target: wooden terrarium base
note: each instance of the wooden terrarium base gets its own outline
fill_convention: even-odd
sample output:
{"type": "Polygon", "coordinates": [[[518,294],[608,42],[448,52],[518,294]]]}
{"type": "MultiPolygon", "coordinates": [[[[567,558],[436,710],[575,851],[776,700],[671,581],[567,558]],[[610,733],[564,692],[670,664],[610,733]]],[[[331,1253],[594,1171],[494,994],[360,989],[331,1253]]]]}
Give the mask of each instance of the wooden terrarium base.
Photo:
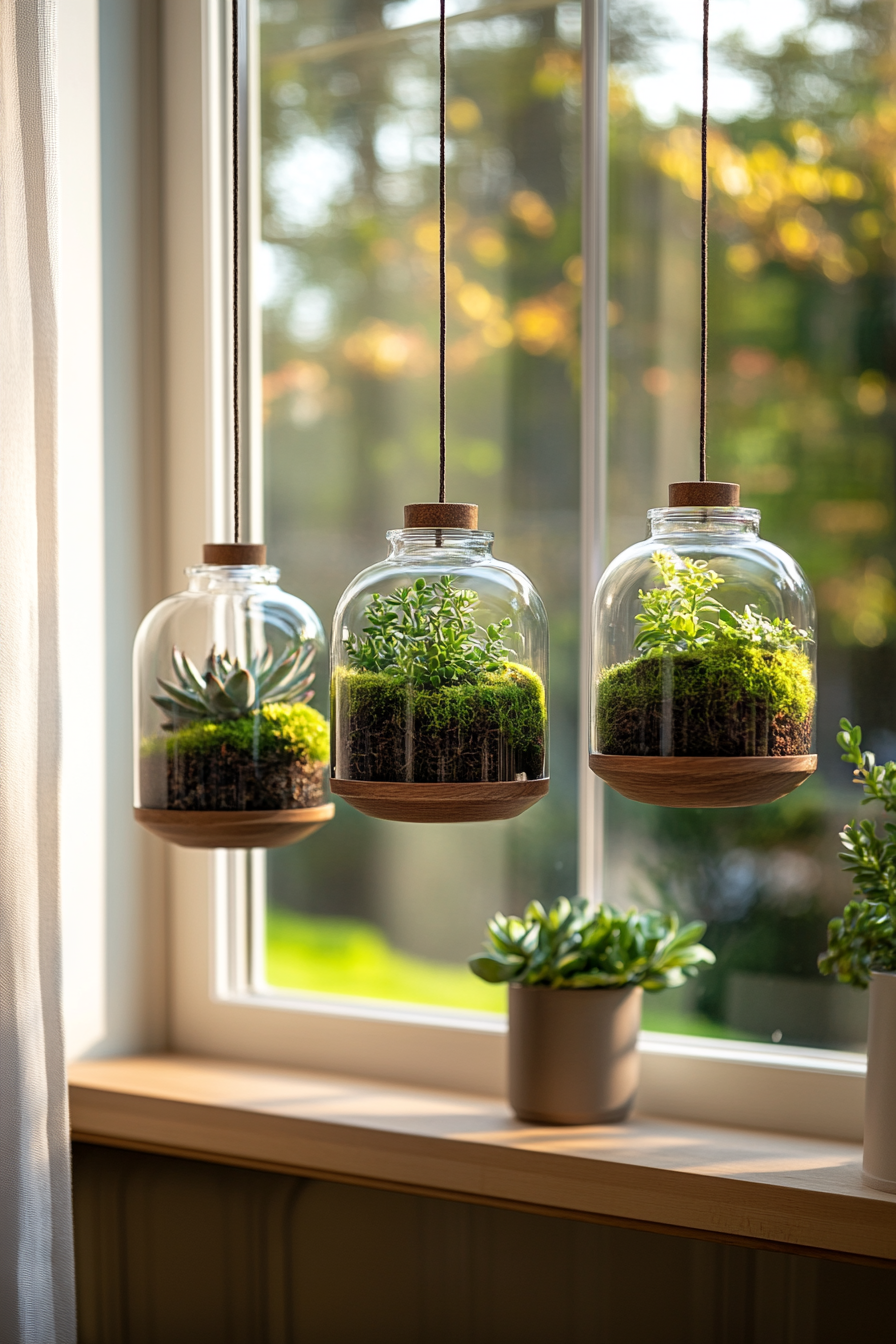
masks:
{"type": "Polygon", "coordinates": [[[667,807],[741,807],[772,802],[792,792],[816,771],[817,755],[746,757],[628,756],[599,753],[589,757],[591,769],[617,792],[632,800],[667,807]]]}
{"type": "Polygon", "coordinates": [[[222,848],[239,849],[284,847],[307,838],[333,817],[335,810],[333,803],[301,809],[242,811],[197,811],[166,809],[133,808],[134,819],[157,837],[183,847],[209,849],[222,848]]]}
{"type": "Polygon", "coordinates": [[[548,793],[549,778],[534,780],[473,783],[401,783],[330,779],[330,790],[363,813],[379,819],[420,823],[454,823],[510,819],[519,815],[548,793]]]}

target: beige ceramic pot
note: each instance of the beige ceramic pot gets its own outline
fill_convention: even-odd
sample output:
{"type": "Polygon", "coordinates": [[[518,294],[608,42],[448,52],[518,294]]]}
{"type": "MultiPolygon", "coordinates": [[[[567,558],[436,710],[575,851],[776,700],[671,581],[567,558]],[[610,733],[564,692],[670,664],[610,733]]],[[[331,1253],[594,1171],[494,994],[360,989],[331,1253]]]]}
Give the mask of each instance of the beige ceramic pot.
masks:
{"type": "Polygon", "coordinates": [[[868,1037],[868,1060],[866,1086],[863,1167],[863,1179],[866,1184],[875,1188],[896,1193],[896,973],[873,972],[871,977],[868,1037]]]}
{"type": "Polygon", "coordinates": [[[620,1121],[627,1116],[633,1105],[639,1078],[637,1043],[641,1017],[642,990],[639,986],[616,989],[561,989],[513,984],[509,988],[509,1101],[518,1118],[539,1123],[574,1125],[620,1121]]]}

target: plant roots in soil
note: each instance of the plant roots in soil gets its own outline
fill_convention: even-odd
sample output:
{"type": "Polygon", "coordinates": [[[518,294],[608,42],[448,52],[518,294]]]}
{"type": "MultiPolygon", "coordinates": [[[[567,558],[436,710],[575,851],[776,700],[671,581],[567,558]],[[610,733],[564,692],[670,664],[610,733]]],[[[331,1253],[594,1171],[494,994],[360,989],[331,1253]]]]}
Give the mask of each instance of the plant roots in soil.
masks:
{"type": "Polygon", "coordinates": [[[338,777],[376,782],[460,783],[542,778],[544,773],[546,722],[544,685],[536,674],[519,664],[509,663],[500,671],[482,673],[473,681],[433,689],[420,687],[386,673],[341,668],[334,679],[334,721],[336,740],[336,769],[338,777]]]}
{"type": "Polygon", "coordinates": [[[700,649],[638,658],[607,669],[597,687],[597,749],[602,753],[620,755],[742,756],[786,756],[810,753],[815,696],[810,659],[798,650],[771,650],[719,640],[700,649]]]}

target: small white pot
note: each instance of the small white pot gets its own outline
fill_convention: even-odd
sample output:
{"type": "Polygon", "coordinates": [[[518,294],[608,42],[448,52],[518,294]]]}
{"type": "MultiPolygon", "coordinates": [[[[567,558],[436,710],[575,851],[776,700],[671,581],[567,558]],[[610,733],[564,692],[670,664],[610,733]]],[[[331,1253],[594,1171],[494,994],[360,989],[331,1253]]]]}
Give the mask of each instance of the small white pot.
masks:
{"type": "Polygon", "coordinates": [[[509,988],[509,1101],[518,1118],[538,1123],[573,1125],[622,1121],[632,1108],[639,1080],[639,1060],[637,1048],[643,990],[639,987],[612,989],[561,989],[513,984],[509,988]]]}
{"type": "Polygon", "coordinates": [[[864,1183],[875,1188],[896,1193],[896,973],[873,972],[871,978],[868,1034],[868,1059],[866,1085],[863,1172],[864,1183]]]}

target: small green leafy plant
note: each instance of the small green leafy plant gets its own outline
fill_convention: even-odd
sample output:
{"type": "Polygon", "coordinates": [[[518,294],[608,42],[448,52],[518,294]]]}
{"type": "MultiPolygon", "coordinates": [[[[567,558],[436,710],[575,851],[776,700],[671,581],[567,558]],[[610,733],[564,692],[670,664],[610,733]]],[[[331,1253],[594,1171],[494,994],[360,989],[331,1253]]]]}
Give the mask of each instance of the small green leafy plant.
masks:
{"type": "Polygon", "coordinates": [[[169,718],[162,728],[170,733],[194,722],[221,723],[249,716],[266,704],[307,703],[313,696],[312,683],[315,675],[309,669],[315,651],[312,643],[291,644],[277,659],[269,645],[261,656],[251,658],[244,667],[238,659],[231,659],[227,651],[221,654],[213,647],[207,659],[204,673],[200,673],[188,655],[175,647],[172,654],[175,681],[157,679],[165,694],[151,697],[169,718]]]}
{"type": "MultiPolygon", "coordinates": [[[[819,968],[824,975],[836,975],[839,982],[863,988],[868,986],[872,971],[896,972],[896,825],[886,821],[881,836],[874,821],[866,819],[857,824],[853,820],[841,833],[844,849],[840,856],[851,875],[858,898],[848,903],[841,917],[832,919],[828,927],[828,948],[819,958],[819,968]]],[[[875,802],[881,803],[886,813],[896,813],[896,761],[877,766],[874,754],[861,749],[862,729],[843,718],[837,740],[844,752],[841,759],[854,765],[854,780],[864,791],[863,805],[875,802]]]]}
{"type": "Polygon", "coordinates": [[[497,913],[489,923],[485,951],[469,959],[470,968],[478,977],[491,983],[507,982],[564,989],[593,989],[640,985],[649,992],[677,987],[698,973],[700,964],[713,964],[715,955],[699,942],[707,926],[698,920],[680,927],[675,913],[622,911],[606,904],[593,909],[583,897],[557,899],[548,911],[537,901],[529,903],[522,918],[497,913]]]}
{"type": "Polygon", "coordinates": [[[366,612],[367,621],[362,638],[351,634],[346,640],[351,668],[389,674],[418,686],[431,688],[473,682],[483,673],[502,671],[511,653],[501,642],[512,623],[507,617],[481,631],[471,615],[480,602],[476,592],[455,588],[452,578],[446,575],[429,585],[423,577],[385,597],[374,593],[366,612]]]}
{"type": "Polygon", "coordinates": [[[720,639],[778,650],[798,650],[812,640],[811,631],[796,628],[788,619],[764,617],[753,604],[747,604],[741,613],[727,609],[710,594],[726,581],[708,566],[708,562],[685,557],[680,560],[670,552],[657,551],[651,556],[663,580],[663,586],[638,594],[643,610],[634,618],[640,627],[634,646],[646,656],[696,650],[720,639]]]}
{"type": "Polygon", "coordinates": [[[722,605],[711,596],[712,591],[723,583],[723,579],[708,567],[708,563],[685,558],[681,566],[670,552],[657,551],[651,556],[663,580],[663,585],[648,591],[638,591],[643,611],[634,617],[640,628],[634,646],[645,655],[658,655],[675,650],[680,651],[701,647],[718,635],[717,617],[722,605]]]}
{"type": "Polygon", "coordinates": [[[798,755],[810,751],[815,696],[811,662],[804,647],[812,641],[812,631],[798,628],[786,618],[768,618],[750,603],[741,611],[727,610],[715,595],[725,580],[705,562],[659,550],[651,556],[663,582],[657,588],[638,592],[642,610],[636,615],[635,657],[604,670],[597,687],[597,743],[601,753],[624,755],[798,755]]]}

